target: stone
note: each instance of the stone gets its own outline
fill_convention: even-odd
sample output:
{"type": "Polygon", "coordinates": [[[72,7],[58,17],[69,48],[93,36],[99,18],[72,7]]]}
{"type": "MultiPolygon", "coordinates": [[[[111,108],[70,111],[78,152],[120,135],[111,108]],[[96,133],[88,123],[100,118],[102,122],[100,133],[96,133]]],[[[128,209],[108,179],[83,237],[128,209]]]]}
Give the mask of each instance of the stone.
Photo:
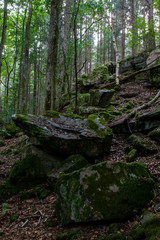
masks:
{"type": "Polygon", "coordinates": [[[147,133],[156,128],[160,126],[160,109],[156,109],[158,110],[150,111],[141,115],[139,115],[137,119],[131,119],[122,123],[115,125],[112,129],[114,133],[119,133],[130,134],[130,132],[135,133],[140,132],[144,133],[143,132],[147,133]]]}
{"type": "Polygon", "coordinates": [[[159,142],[160,142],[160,127],[159,127],[155,129],[148,134],[148,135],[151,139],[156,141],[159,142]]]}
{"type": "Polygon", "coordinates": [[[139,136],[132,134],[128,139],[131,144],[132,144],[134,148],[138,150],[138,152],[137,150],[138,155],[143,155],[156,153],[157,152],[157,148],[156,148],[155,144],[154,144],[148,139],[141,136],[139,136]]]}
{"type": "Polygon", "coordinates": [[[93,106],[97,106],[101,108],[103,108],[107,106],[110,102],[115,92],[114,90],[102,90],[96,89],[98,90],[91,90],[90,93],[91,94],[90,98],[89,105],[93,106]]]}
{"type": "Polygon", "coordinates": [[[17,114],[12,116],[12,118],[16,125],[20,127],[30,138],[33,145],[36,146],[42,150],[48,151],[55,155],[63,156],[65,160],[65,158],[71,155],[80,154],[87,158],[95,158],[103,155],[109,152],[111,144],[112,138],[112,131],[108,127],[106,123],[103,119],[98,118],[94,120],[95,122],[96,128],[92,128],[92,126],[88,124],[87,119],[83,120],[69,117],[65,117],[59,113],[58,117],[50,117],[27,115],[21,115],[17,114]],[[104,135],[101,134],[102,124],[104,135]]]}
{"type": "Polygon", "coordinates": [[[144,52],[143,52],[139,54],[138,55],[129,57],[120,61],[120,74],[126,73],[127,72],[131,72],[141,70],[141,69],[146,67],[146,63],[148,55],[148,53],[144,52]]]}
{"type": "Polygon", "coordinates": [[[111,221],[127,219],[133,216],[138,211],[147,205],[155,195],[155,182],[151,177],[146,167],[141,163],[136,163],[136,162],[128,164],[120,162],[110,164],[106,162],[103,162],[74,172],[69,174],[63,174],[58,179],[55,189],[57,195],[56,212],[61,224],[66,225],[66,224],[86,222],[93,222],[102,220],[111,221]]]}
{"type": "Polygon", "coordinates": [[[137,154],[137,150],[136,149],[132,149],[128,154],[127,159],[126,159],[128,163],[133,162],[136,158],[137,154]]]}
{"type": "MultiPolygon", "coordinates": [[[[160,49],[154,49],[156,50],[152,51],[147,59],[147,66],[150,67],[154,66],[158,64],[159,64],[160,58],[160,49]]],[[[157,87],[159,87],[160,85],[160,69],[152,69],[154,70],[150,70],[149,73],[149,79],[152,84],[153,85],[157,87]]]]}
{"type": "Polygon", "coordinates": [[[76,154],[78,155],[73,155],[69,157],[65,160],[64,160],[59,168],[56,168],[52,170],[52,171],[48,173],[48,177],[51,182],[55,182],[60,175],[66,173],[64,174],[70,173],[74,171],[78,170],[87,166],[88,164],[89,166],[89,163],[85,158],[80,155],[76,154]]]}

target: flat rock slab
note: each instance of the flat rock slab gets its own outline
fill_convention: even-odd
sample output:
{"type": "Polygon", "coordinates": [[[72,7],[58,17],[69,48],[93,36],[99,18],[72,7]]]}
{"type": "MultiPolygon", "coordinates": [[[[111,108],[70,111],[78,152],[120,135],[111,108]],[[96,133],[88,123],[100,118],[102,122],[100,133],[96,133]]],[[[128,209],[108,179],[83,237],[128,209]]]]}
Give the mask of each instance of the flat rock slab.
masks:
{"type": "Polygon", "coordinates": [[[155,181],[151,178],[147,168],[143,164],[135,163],[128,164],[121,162],[110,164],[105,162],[92,166],[69,174],[65,174],[59,177],[56,187],[57,199],[56,212],[62,224],[66,225],[66,224],[86,222],[91,222],[103,220],[110,221],[126,219],[134,215],[136,211],[138,211],[148,204],[154,196],[155,186],[155,181]]]}
{"type": "Polygon", "coordinates": [[[98,90],[91,90],[90,93],[91,93],[90,100],[89,104],[92,106],[104,107],[108,106],[106,105],[109,104],[114,94],[114,90],[102,90],[96,89],[98,90]]]}
{"type": "MultiPolygon", "coordinates": [[[[87,158],[92,158],[100,156],[105,154],[109,152],[112,138],[112,133],[108,131],[107,127],[103,126],[104,131],[106,134],[100,137],[95,131],[90,129],[88,126],[87,120],[75,119],[70,118],[59,115],[59,117],[53,118],[48,118],[43,116],[23,115],[17,114],[12,116],[12,118],[16,125],[20,127],[30,138],[32,144],[40,147],[45,150],[52,152],[56,154],[64,155],[66,157],[70,155],[76,154],[80,154],[87,158]]],[[[99,123],[99,128],[102,129],[102,124],[99,123]]],[[[95,124],[98,124],[97,120],[95,124]]]]}

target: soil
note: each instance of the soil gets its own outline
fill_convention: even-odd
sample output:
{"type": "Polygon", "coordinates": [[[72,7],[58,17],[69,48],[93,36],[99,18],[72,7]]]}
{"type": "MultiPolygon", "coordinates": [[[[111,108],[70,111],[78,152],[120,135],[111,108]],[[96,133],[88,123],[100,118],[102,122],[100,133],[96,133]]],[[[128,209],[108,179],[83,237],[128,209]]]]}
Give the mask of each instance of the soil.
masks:
{"type": "MultiPolygon", "coordinates": [[[[81,233],[78,238],[80,240],[102,240],[103,236],[107,234],[109,225],[106,223],[95,223],[97,224],[71,226],[63,227],[59,225],[55,213],[55,208],[56,196],[52,191],[45,199],[40,199],[37,197],[26,200],[22,200],[19,194],[6,200],[7,211],[4,214],[3,203],[0,207],[0,239],[9,240],[21,240],[23,239],[28,240],[32,239],[47,240],[52,240],[56,239],[56,235],[71,230],[75,230],[81,233]],[[49,221],[53,222],[55,226],[51,227],[47,226],[49,221]],[[11,221],[14,216],[15,220],[11,221]]],[[[117,98],[121,103],[122,108],[129,100],[137,103],[138,105],[144,103],[144,101],[148,101],[150,97],[155,96],[157,90],[153,88],[148,88],[147,82],[143,81],[140,83],[129,83],[121,85],[121,91],[118,93],[117,98]],[[136,92],[139,94],[135,97],[123,98],[123,94],[127,93],[130,92],[136,92]]],[[[4,140],[5,146],[0,148],[0,152],[5,149],[8,149],[11,145],[13,150],[10,154],[3,156],[0,154],[0,183],[4,183],[8,177],[9,171],[16,160],[19,159],[19,155],[14,155],[14,150],[17,149],[18,145],[22,137],[21,135],[17,138],[13,138],[4,140]]],[[[111,150],[109,156],[104,156],[104,161],[126,161],[127,153],[124,151],[128,143],[125,139],[118,135],[114,135],[111,150]]],[[[153,177],[157,178],[158,186],[160,183],[160,148],[157,144],[157,154],[136,157],[136,161],[145,163],[153,177]]],[[[127,221],[121,222],[121,227],[120,231],[128,234],[141,214],[140,212],[135,218],[127,221]]],[[[152,200],[148,207],[153,213],[158,213],[160,209],[160,199],[160,190],[155,199],[152,200]]]]}

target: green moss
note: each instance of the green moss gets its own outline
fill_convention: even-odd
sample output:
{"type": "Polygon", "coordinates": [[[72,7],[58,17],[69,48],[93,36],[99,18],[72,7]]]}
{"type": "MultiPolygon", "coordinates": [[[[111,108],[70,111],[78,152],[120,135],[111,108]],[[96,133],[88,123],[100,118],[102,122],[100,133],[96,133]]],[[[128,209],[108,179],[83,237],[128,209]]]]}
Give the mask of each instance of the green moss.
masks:
{"type": "Polygon", "coordinates": [[[107,125],[107,123],[105,119],[101,117],[100,119],[97,115],[93,114],[92,114],[90,115],[89,116],[87,120],[88,125],[91,130],[95,131],[95,132],[98,136],[103,138],[109,135],[112,135],[112,131],[107,125]]]}
{"type": "Polygon", "coordinates": [[[25,114],[21,115],[23,114],[16,114],[16,117],[21,120],[25,121],[29,121],[29,118],[27,118],[27,113],[25,117],[25,114]]]}
{"type": "Polygon", "coordinates": [[[60,234],[56,236],[56,240],[74,240],[78,239],[78,238],[81,233],[77,231],[71,231],[73,230],[66,232],[62,234],[60,234]]]}
{"type": "Polygon", "coordinates": [[[141,240],[146,239],[145,231],[142,227],[138,226],[138,227],[133,230],[132,229],[131,235],[134,240],[141,240]]]}
{"type": "Polygon", "coordinates": [[[160,128],[158,128],[154,130],[149,133],[148,136],[152,139],[158,142],[160,142],[160,128]]]}
{"type": "Polygon", "coordinates": [[[5,126],[6,129],[9,134],[11,134],[11,136],[16,137],[14,136],[18,136],[17,135],[20,131],[19,127],[18,127],[13,123],[10,124],[5,126]]]}
{"type": "Polygon", "coordinates": [[[143,164],[137,163],[126,164],[122,162],[119,162],[110,166],[104,163],[94,165],[86,169],[82,169],[68,174],[64,174],[59,177],[56,187],[56,192],[60,194],[56,208],[58,215],[60,210],[61,221],[65,224],[72,222],[72,220],[86,222],[100,220],[114,220],[121,219],[132,216],[134,211],[143,208],[154,196],[153,190],[155,185],[153,179],[151,179],[147,169],[143,164]]]}
{"type": "Polygon", "coordinates": [[[49,195],[50,191],[46,189],[42,186],[37,186],[37,187],[30,189],[27,191],[21,192],[20,194],[20,198],[23,199],[28,199],[38,197],[39,199],[43,199],[47,197],[49,195]]]}
{"type": "Polygon", "coordinates": [[[131,101],[129,101],[123,108],[119,109],[120,114],[126,111],[134,108],[137,104],[131,101]]]}
{"type": "Polygon", "coordinates": [[[132,149],[128,154],[127,158],[127,162],[133,162],[136,158],[137,154],[137,150],[136,149],[132,149]]]}
{"type": "Polygon", "coordinates": [[[90,93],[85,93],[83,94],[79,94],[78,97],[79,98],[78,103],[80,106],[88,103],[90,98],[90,93]]]}
{"type": "Polygon", "coordinates": [[[45,112],[44,116],[46,116],[52,118],[58,118],[60,115],[60,113],[52,110],[49,110],[45,112]]]}
{"type": "Polygon", "coordinates": [[[150,154],[156,152],[157,150],[153,144],[147,140],[145,140],[140,137],[133,134],[127,139],[132,143],[132,144],[134,147],[135,148],[138,150],[138,154],[150,154]]]}
{"type": "Polygon", "coordinates": [[[107,240],[126,240],[125,234],[123,233],[115,233],[111,235],[109,235],[104,239],[107,240]]]}

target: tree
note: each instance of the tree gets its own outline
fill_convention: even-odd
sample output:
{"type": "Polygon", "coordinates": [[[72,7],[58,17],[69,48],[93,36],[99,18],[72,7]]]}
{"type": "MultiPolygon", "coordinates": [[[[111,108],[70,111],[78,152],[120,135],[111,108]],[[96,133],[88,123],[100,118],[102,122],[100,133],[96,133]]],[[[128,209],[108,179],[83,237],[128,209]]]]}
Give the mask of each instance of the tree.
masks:
{"type": "Polygon", "coordinates": [[[148,0],[149,10],[149,14],[148,23],[149,27],[147,28],[149,28],[149,32],[148,37],[149,47],[150,49],[154,49],[156,47],[155,40],[155,33],[154,26],[153,11],[153,0],[148,0]]]}
{"type": "Polygon", "coordinates": [[[1,114],[1,109],[2,105],[1,100],[2,102],[1,95],[1,80],[2,82],[1,78],[1,74],[2,60],[2,55],[3,51],[6,38],[7,26],[7,12],[8,0],[4,0],[4,7],[3,22],[3,27],[1,40],[0,45],[0,112],[1,114]]]}
{"type": "Polygon", "coordinates": [[[50,110],[54,110],[56,107],[56,77],[57,63],[58,51],[59,29],[60,26],[59,25],[60,15],[62,0],[52,0],[51,5],[50,23],[49,32],[48,51],[47,68],[46,87],[45,111],[50,110]]]}

